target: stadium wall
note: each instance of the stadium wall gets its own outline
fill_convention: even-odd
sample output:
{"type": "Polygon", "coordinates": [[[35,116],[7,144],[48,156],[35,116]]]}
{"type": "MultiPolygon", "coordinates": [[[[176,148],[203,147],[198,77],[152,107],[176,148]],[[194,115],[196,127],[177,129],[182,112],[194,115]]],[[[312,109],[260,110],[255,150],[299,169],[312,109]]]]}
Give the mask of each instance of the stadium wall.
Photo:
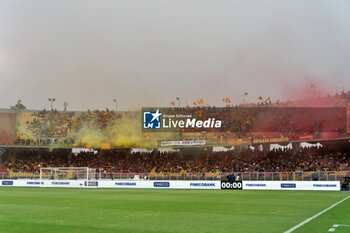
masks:
{"type": "Polygon", "coordinates": [[[340,189],[340,181],[243,181],[243,187],[241,188],[248,190],[316,190],[335,191],[339,191],[340,189]]]}
{"type": "Polygon", "coordinates": [[[97,180],[93,181],[79,180],[36,180],[24,179],[22,180],[1,180],[0,186],[36,187],[57,187],[80,188],[86,187],[93,188],[139,188],[172,189],[233,189],[256,190],[304,190],[327,191],[340,191],[340,181],[242,181],[230,182],[215,180],[217,181],[185,181],[163,180],[97,180]]]}
{"type": "Polygon", "coordinates": [[[173,181],[161,180],[157,181],[143,180],[110,180],[106,181],[102,180],[91,181],[81,180],[28,180],[25,179],[21,180],[1,180],[0,186],[8,186],[31,187],[72,187],[70,188],[79,187],[87,187],[104,188],[143,188],[178,189],[220,189],[220,181],[173,181]]]}

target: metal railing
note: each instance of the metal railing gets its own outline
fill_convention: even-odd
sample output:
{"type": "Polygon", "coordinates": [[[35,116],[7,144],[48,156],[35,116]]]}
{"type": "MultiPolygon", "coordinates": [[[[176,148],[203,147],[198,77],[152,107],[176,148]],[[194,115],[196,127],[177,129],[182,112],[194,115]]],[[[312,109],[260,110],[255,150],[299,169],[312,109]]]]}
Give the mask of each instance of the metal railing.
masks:
{"type": "MultiPolygon", "coordinates": [[[[233,174],[238,180],[251,180],[282,181],[335,181],[342,180],[344,176],[350,176],[350,171],[299,171],[294,172],[241,172],[219,173],[124,173],[112,172],[114,173],[97,172],[89,175],[89,180],[120,180],[137,179],[160,180],[216,180],[225,179],[228,175],[233,174]]],[[[0,172],[0,179],[27,179],[40,180],[40,172],[0,172]]],[[[53,179],[51,175],[45,176],[41,178],[45,179],[53,179]]],[[[73,175],[68,179],[76,179],[73,175]]]]}

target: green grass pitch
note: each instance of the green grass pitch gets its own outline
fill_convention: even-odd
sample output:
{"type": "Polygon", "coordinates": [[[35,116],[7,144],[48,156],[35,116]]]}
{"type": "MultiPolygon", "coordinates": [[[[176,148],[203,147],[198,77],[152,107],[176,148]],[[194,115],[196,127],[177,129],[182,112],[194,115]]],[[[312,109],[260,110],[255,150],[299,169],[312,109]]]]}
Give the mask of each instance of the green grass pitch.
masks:
{"type": "MultiPolygon", "coordinates": [[[[216,232],[262,232],[266,233],[283,232],[289,229],[348,196],[350,192],[284,191],[188,190],[117,189],[41,188],[0,187],[0,232],[8,233],[13,232],[23,233],[28,232],[61,232],[65,233],[76,232],[102,232],[128,232],[132,233],[145,232],[216,232]]],[[[335,224],[341,224],[350,225],[350,198],[293,232],[327,232],[335,224]]],[[[339,227],[333,232],[338,233],[350,232],[350,227],[339,227]]]]}

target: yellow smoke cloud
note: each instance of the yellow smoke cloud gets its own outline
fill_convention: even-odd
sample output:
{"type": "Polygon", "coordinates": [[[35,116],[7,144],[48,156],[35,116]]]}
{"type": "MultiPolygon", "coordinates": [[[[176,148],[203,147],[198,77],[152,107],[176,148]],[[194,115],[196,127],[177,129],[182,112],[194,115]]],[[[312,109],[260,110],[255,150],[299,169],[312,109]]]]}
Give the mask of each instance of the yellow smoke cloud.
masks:
{"type": "MultiPolygon", "coordinates": [[[[146,148],[148,149],[157,148],[158,141],[165,140],[175,140],[179,139],[179,133],[144,133],[141,129],[141,115],[140,111],[135,111],[131,112],[127,112],[119,115],[115,121],[111,120],[104,129],[97,129],[90,127],[95,124],[94,119],[87,123],[81,128],[77,129],[79,116],[73,116],[73,124],[70,132],[68,136],[72,140],[72,145],[63,145],[59,144],[54,146],[55,147],[67,146],[82,147],[101,149],[109,149],[112,147],[123,147],[146,148]]],[[[28,123],[32,122],[34,118],[30,112],[19,115],[16,130],[16,135],[26,139],[31,139],[37,142],[37,138],[28,127],[28,123]]]]}
{"type": "Polygon", "coordinates": [[[75,146],[83,146],[93,148],[98,148],[107,149],[111,147],[125,147],[146,148],[150,149],[152,148],[156,148],[159,140],[167,140],[174,139],[178,137],[178,133],[147,133],[147,135],[144,134],[141,129],[141,120],[139,112],[131,112],[120,115],[122,116],[115,121],[116,122],[111,122],[103,129],[99,131],[85,127],[81,129],[75,133],[75,146]]]}

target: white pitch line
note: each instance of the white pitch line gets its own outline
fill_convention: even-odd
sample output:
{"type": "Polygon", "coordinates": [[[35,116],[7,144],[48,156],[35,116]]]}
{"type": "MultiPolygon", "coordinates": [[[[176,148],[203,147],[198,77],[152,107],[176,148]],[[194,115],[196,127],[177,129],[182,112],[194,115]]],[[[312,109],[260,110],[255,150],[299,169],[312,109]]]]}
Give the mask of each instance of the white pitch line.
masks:
{"type": "Polygon", "coordinates": [[[350,198],[350,196],[347,197],[336,203],[324,210],[320,212],[306,220],[297,225],[286,231],[283,233],[290,233],[302,226],[316,218],[327,211],[333,208],[339,204],[350,198]]]}

